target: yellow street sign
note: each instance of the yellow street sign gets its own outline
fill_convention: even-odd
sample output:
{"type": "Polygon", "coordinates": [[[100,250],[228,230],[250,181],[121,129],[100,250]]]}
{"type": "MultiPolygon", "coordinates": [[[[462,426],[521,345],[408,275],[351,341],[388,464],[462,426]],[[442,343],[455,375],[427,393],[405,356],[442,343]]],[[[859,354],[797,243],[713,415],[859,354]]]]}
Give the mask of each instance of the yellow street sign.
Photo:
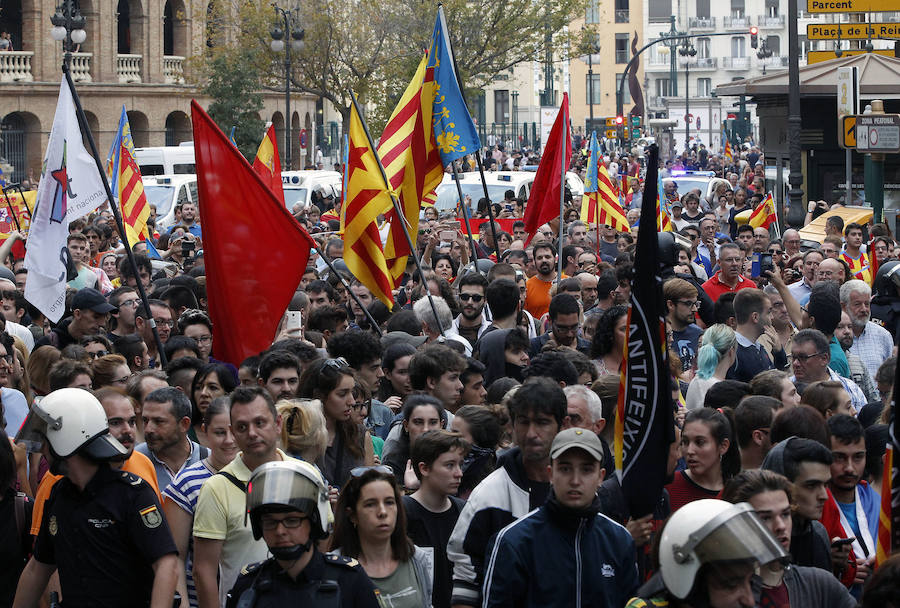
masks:
{"type": "Polygon", "coordinates": [[[898,9],[896,0],[807,0],[807,12],[814,13],[835,13],[858,12],[892,12],[898,9]]]}
{"type": "Polygon", "coordinates": [[[840,147],[846,149],[848,148],[853,149],[857,147],[856,136],[857,115],[845,115],[838,118],[838,142],[840,147]]]}
{"type": "MultiPolygon", "coordinates": [[[[809,51],[807,54],[807,64],[809,65],[830,60],[837,58],[834,52],[830,50],[828,51],[809,51]]],[[[866,50],[858,50],[843,50],[842,57],[858,55],[866,53],[866,50]]],[[[874,50],[872,53],[890,57],[894,57],[894,50],[874,50]]]]}
{"type": "Polygon", "coordinates": [[[609,117],[605,118],[605,123],[607,127],[615,127],[616,125],[616,118],[614,117],[609,117]]]}
{"type": "Polygon", "coordinates": [[[808,24],[807,29],[807,39],[827,40],[836,39],[853,40],[868,39],[867,26],[872,30],[871,37],[875,39],[882,38],[889,39],[900,38],[900,23],[845,23],[841,24],[808,24]]]}
{"type": "Polygon", "coordinates": [[[616,129],[607,129],[605,132],[606,137],[609,139],[616,138],[618,134],[616,129]]]}

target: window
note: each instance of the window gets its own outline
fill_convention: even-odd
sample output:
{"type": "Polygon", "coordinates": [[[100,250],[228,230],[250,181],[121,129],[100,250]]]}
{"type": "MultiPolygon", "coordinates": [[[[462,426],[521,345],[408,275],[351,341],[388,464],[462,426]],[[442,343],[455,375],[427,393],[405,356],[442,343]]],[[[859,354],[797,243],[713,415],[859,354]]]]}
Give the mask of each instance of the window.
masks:
{"type": "Polygon", "coordinates": [[[703,19],[707,19],[711,17],[710,10],[710,0],[697,0],[696,5],[696,9],[697,17],[703,19]]]}
{"type": "Polygon", "coordinates": [[[711,94],[711,78],[698,78],[697,83],[697,97],[709,97],[711,94]]]}
{"type": "Polygon", "coordinates": [[[615,36],[615,60],[617,64],[627,64],[629,59],[628,55],[629,33],[617,33],[615,36]]]}
{"type": "Polygon", "coordinates": [[[734,18],[743,18],[745,15],[745,0],[731,0],[731,16],[734,18]]]}
{"type": "Polygon", "coordinates": [[[780,41],[779,36],[775,35],[771,35],[766,37],[766,45],[772,52],[774,56],[781,56],[780,41]]]}
{"type": "Polygon", "coordinates": [[[710,38],[698,38],[695,42],[695,47],[698,52],[697,58],[710,58],[710,38]]]}
{"type": "Polygon", "coordinates": [[[769,17],[777,17],[779,14],[779,0],[765,0],[765,15],[769,17]]]}
{"type": "Polygon", "coordinates": [[[601,88],[601,74],[595,73],[586,75],[585,87],[586,103],[589,104],[598,104],[602,103],[601,88]]]}
{"type": "Polygon", "coordinates": [[[731,37],[731,57],[741,58],[746,56],[745,48],[746,44],[745,38],[742,36],[731,37]]]}
{"type": "Polygon", "coordinates": [[[798,44],[800,48],[800,52],[799,56],[801,60],[805,59],[808,53],[811,49],[809,40],[805,34],[799,36],[798,44]]]}
{"type": "MultiPolygon", "coordinates": [[[[627,81],[623,88],[623,97],[622,101],[623,105],[632,103],[632,101],[627,81]]],[[[618,94],[621,83],[623,74],[619,73],[616,76],[616,90],[618,94]]]]}
{"type": "Polygon", "coordinates": [[[599,23],[600,19],[600,13],[599,0],[589,0],[589,2],[586,11],[585,23],[592,24],[599,23]]]}
{"type": "Polygon", "coordinates": [[[494,122],[499,123],[508,123],[510,119],[509,90],[494,90],[494,122]]]}
{"type": "Polygon", "coordinates": [[[649,0],[649,22],[668,22],[673,13],[671,0],[649,0]]]}
{"type": "Polygon", "coordinates": [[[628,23],[630,18],[629,5],[629,0],[615,0],[615,23],[628,23]]]}
{"type": "Polygon", "coordinates": [[[655,81],[655,89],[657,97],[664,97],[670,95],[670,80],[666,78],[660,78],[655,81]]]}

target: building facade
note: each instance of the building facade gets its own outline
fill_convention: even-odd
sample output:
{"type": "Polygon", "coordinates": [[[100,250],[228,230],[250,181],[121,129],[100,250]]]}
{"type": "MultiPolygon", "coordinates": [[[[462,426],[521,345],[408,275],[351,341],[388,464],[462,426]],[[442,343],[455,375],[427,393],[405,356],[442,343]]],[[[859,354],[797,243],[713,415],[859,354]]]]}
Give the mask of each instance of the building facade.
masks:
{"type": "MultiPolygon", "coordinates": [[[[211,100],[201,97],[195,84],[192,58],[201,55],[207,45],[221,44],[234,34],[222,24],[227,23],[216,0],[202,0],[191,4],[190,0],[75,0],[86,21],[87,40],[74,51],[70,68],[101,155],[110,148],[123,103],[127,111],[136,147],[174,145],[191,140],[190,103],[193,98],[205,106],[211,100]]],[[[20,181],[30,173],[39,177],[44,145],[52,125],[62,73],[63,44],[50,38],[51,17],[56,10],[56,0],[3,0],[0,10],[0,30],[9,33],[13,50],[0,50],[0,157],[13,166],[12,181],[20,181]]],[[[294,167],[305,165],[308,150],[315,150],[316,99],[307,95],[293,94],[290,120],[294,167]],[[308,133],[306,150],[299,146],[301,129],[308,133]]],[[[264,93],[264,106],[260,119],[274,122],[282,143],[285,124],[284,94],[274,91],[264,93]]]]}

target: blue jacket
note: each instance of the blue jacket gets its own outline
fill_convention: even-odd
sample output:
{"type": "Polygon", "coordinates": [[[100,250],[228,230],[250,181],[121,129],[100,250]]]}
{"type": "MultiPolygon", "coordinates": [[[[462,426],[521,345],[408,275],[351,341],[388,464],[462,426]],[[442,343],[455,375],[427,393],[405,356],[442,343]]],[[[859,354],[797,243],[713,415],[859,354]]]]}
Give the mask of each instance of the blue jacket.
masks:
{"type": "Polygon", "coordinates": [[[633,539],[624,527],[598,512],[600,504],[598,499],[586,510],[577,512],[560,505],[552,495],[544,505],[500,531],[486,554],[487,567],[484,578],[483,607],[542,607],[579,608],[583,607],[620,608],[634,595],[639,585],[633,539]]]}

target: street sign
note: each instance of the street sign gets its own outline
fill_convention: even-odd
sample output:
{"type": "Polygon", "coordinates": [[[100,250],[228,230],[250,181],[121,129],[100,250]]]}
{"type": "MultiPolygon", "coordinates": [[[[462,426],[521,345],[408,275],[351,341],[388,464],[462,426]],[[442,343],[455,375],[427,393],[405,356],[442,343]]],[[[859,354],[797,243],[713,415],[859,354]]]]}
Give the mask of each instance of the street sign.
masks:
{"type": "Polygon", "coordinates": [[[608,129],[605,131],[605,135],[607,139],[613,139],[617,137],[617,129],[608,129]]]}
{"type": "Polygon", "coordinates": [[[300,131],[299,138],[299,142],[301,149],[306,149],[307,147],[307,133],[306,129],[301,129],[300,131]]]}
{"type": "MultiPolygon", "coordinates": [[[[807,56],[807,65],[809,65],[830,60],[837,58],[834,51],[830,50],[826,51],[808,51],[807,56]]],[[[856,49],[852,50],[843,50],[841,56],[845,58],[851,56],[863,54],[868,52],[862,49],[856,49]]],[[[875,49],[872,53],[894,58],[894,50],[875,49]]]]}
{"type": "Polygon", "coordinates": [[[633,128],[631,131],[631,139],[639,139],[641,136],[641,132],[639,128],[633,128]]]}
{"type": "Polygon", "coordinates": [[[851,115],[859,113],[859,93],[858,70],[856,66],[838,68],[837,79],[837,110],[838,116],[847,115],[851,115]]]}
{"type": "Polygon", "coordinates": [[[847,13],[878,12],[892,12],[897,10],[897,4],[896,0],[807,0],[807,12],[814,13],[847,13]]]}
{"type": "MultiPolygon", "coordinates": [[[[866,23],[845,23],[841,24],[808,24],[807,29],[807,39],[831,40],[839,38],[845,40],[852,40],[869,39],[866,23]]],[[[867,26],[873,30],[871,37],[875,39],[883,38],[887,39],[900,38],[900,23],[872,23],[867,26]]]]}
{"type": "Polygon", "coordinates": [[[616,117],[609,117],[605,118],[605,125],[608,127],[616,127],[616,117]]]}
{"type": "Polygon", "coordinates": [[[841,148],[848,149],[857,148],[856,133],[857,115],[844,115],[839,117],[838,122],[838,143],[841,148]]]}
{"type": "Polygon", "coordinates": [[[856,131],[857,151],[862,152],[900,153],[900,114],[868,114],[856,116],[856,131]]]}

